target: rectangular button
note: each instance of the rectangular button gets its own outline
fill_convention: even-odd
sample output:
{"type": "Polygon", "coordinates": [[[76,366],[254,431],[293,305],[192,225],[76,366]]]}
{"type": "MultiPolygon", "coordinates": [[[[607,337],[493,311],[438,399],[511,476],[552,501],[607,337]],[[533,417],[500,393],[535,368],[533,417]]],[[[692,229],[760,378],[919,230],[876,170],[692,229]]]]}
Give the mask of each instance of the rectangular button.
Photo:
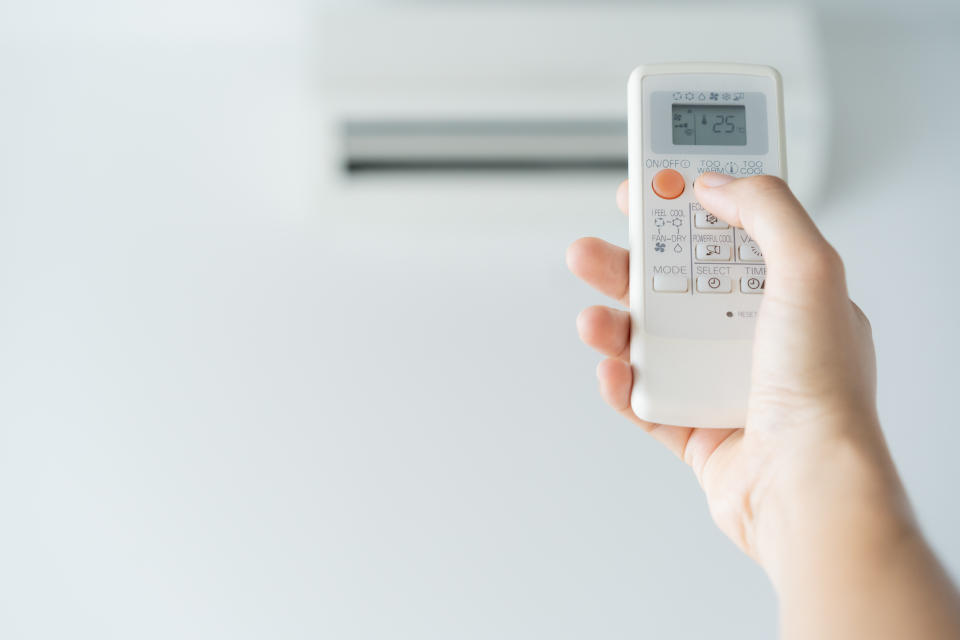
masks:
{"type": "Polygon", "coordinates": [[[657,274],[653,278],[653,289],[657,292],[678,292],[682,293],[688,291],[688,278],[684,276],[657,274]]]}
{"type": "Polygon", "coordinates": [[[731,281],[729,277],[717,276],[699,276],[697,279],[697,291],[704,293],[731,293],[731,281]]]}
{"type": "Polygon", "coordinates": [[[731,252],[730,246],[723,244],[696,244],[696,259],[708,261],[729,261],[731,252]]]}
{"type": "Polygon", "coordinates": [[[741,261],[748,262],[759,262],[763,261],[763,256],[758,246],[755,242],[751,241],[740,245],[739,250],[739,256],[741,261]]]}
{"type": "Polygon", "coordinates": [[[755,294],[763,293],[765,286],[765,277],[761,276],[749,276],[740,278],[740,289],[742,293],[755,294]]]}
{"type": "Polygon", "coordinates": [[[729,228],[729,224],[719,219],[715,216],[705,211],[700,211],[695,214],[695,228],[709,228],[724,229],[729,228]]]}

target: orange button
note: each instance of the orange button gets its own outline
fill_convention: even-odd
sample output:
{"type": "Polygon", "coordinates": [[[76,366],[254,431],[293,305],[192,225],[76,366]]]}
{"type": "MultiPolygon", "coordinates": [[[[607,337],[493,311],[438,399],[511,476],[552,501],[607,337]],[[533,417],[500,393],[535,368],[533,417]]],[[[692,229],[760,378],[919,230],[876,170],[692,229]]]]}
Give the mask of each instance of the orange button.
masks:
{"type": "Polygon", "coordinates": [[[652,183],[652,187],[655,193],[660,197],[666,199],[674,199],[681,195],[685,188],[685,183],[682,175],[674,169],[663,169],[654,176],[652,183]]]}

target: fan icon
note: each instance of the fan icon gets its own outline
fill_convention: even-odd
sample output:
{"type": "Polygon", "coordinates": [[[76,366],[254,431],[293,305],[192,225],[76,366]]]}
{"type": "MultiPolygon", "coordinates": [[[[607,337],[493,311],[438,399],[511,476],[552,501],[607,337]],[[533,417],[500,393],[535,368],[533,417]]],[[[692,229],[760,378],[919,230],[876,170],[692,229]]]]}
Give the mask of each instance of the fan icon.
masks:
{"type": "Polygon", "coordinates": [[[655,251],[657,252],[661,252],[661,253],[665,251],[665,243],[661,242],[656,242],[655,245],[655,251]]]}

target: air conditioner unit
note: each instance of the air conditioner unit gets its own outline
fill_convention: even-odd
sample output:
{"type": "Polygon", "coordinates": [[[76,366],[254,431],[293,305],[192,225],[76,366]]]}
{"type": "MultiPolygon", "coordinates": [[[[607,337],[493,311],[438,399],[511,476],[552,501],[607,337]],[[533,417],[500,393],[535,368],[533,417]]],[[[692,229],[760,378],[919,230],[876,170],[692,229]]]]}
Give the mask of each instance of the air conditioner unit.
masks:
{"type": "Polygon", "coordinates": [[[797,7],[756,7],[678,6],[674,8],[598,7],[490,7],[465,5],[457,7],[360,8],[325,11],[320,18],[320,65],[324,168],[329,185],[356,189],[358,177],[366,188],[376,188],[376,179],[402,175],[405,183],[436,179],[438,174],[500,176],[505,173],[572,174],[606,172],[622,176],[626,166],[625,83],[630,70],[639,63],[691,60],[761,63],[776,66],[784,77],[788,164],[791,184],[805,202],[814,200],[823,180],[829,133],[826,87],[818,35],[812,14],[797,7]]]}

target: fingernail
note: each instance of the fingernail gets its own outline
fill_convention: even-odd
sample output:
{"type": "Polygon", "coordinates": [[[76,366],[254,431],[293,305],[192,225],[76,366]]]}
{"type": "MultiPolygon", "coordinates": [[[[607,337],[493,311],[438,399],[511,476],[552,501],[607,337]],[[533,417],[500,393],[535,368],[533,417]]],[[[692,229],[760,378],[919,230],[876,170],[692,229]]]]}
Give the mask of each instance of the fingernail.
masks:
{"type": "Polygon", "coordinates": [[[710,172],[700,175],[696,180],[697,183],[707,187],[717,187],[725,185],[733,181],[735,179],[731,176],[726,174],[710,172]]]}

